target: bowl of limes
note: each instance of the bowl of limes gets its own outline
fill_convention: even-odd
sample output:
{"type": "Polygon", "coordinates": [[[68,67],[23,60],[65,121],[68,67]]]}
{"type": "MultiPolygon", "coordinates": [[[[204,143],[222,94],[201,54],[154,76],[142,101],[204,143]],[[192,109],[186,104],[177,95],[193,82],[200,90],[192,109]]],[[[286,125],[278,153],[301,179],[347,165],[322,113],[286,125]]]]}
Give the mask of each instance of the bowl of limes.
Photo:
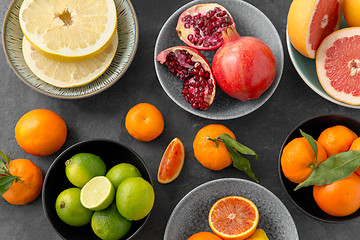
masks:
{"type": "Polygon", "coordinates": [[[43,208],[47,218],[60,237],[68,240],[77,239],[131,239],[140,231],[147,221],[154,203],[155,194],[152,185],[152,180],[146,165],[139,155],[127,146],[111,140],[97,139],[99,140],[89,140],[77,143],[67,149],[56,158],[49,168],[45,177],[42,195],[43,208]]]}

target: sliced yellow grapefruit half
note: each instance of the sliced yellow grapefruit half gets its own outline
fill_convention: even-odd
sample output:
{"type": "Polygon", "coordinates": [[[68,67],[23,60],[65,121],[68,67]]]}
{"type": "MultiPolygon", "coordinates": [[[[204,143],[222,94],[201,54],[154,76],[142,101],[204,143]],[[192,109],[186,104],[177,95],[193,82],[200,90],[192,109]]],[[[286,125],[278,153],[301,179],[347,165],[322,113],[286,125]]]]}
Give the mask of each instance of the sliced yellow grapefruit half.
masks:
{"type": "Polygon", "coordinates": [[[97,55],[107,48],[116,32],[117,19],[116,8],[113,0],[24,0],[21,6],[19,14],[19,20],[21,28],[25,36],[36,49],[45,56],[54,60],[69,61],[73,61],[87,59],[97,55]]]}
{"type": "Polygon", "coordinates": [[[306,57],[314,59],[316,51],[324,38],[339,28],[342,15],[341,10],[341,0],[294,0],[291,4],[288,14],[287,21],[287,29],[290,41],[296,50],[306,57]]]}
{"type": "Polygon", "coordinates": [[[360,53],[359,49],[360,43],[360,27],[353,27],[351,28],[344,28],[333,33],[324,39],[319,48],[316,55],[316,67],[317,73],[320,83],[325,91],[336,100],[353,105],[360,105],[360,53]]]}
{"type": "Polygon", "coordinates": [[[44,56],[35,49],[25,37],[23,39],[23,55],[26,63],[32,72],[40,79],[47,83],[57,87],[65,88],[81,86],[91,82],[103,74],[110,65],[115,55],[118,44],[118,35],[117,32],[106,50],[92,58],[84,60],[72,62],[55,61],[44,56]]]}

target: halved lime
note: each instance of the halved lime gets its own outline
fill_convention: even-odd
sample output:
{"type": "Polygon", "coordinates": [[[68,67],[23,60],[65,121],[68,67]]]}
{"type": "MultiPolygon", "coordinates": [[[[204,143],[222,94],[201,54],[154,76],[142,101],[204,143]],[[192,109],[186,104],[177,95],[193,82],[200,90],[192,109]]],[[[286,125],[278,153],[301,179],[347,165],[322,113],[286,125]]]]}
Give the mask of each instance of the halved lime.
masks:
{"type": "Polygon", "coordinates": [[[113,202],[115,195],[115,190],[112,184],[109,179],[103,176],[93,177],[88,183],[87,182],[81,190],[80,200],[82,205],[86,208],[97,211],[102,210],[106,208],[113,202]]]}

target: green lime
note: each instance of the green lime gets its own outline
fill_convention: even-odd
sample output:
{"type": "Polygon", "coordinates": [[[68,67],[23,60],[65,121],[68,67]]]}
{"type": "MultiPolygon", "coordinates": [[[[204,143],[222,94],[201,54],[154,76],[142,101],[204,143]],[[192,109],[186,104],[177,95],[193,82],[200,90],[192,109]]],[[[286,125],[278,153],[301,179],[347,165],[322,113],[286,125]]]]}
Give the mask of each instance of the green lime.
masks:
{"type": "Polygon", "coordinates": [[[141,177],[141,173],[140,172],[136,167],[131,164],[127,163],[121,163],[111,168],[106,175],[107,178],[111,181],[115,188],[116,189],[117,189],[121,182],[128,178],[133,177],[141,177]]]}
{"type": "Polygon", "coordinates": [[[61,192],[58,196],[56,202],[56,210],[57,214],[61,220],[68,224],[72,226],[82,226],[90,223],[93,212],[87,208],[83,207],[80,201],[80,188],[70,188],[61,192]]]}
{"type": "Polygon", "coordinates": [[[104,240],[115,240],[120,239],[126,235],[131,228],[132,222],[124,218],[117,210],[115,204],[111,204],[106,210],[96,211],[93,215],[91,219],[91,226],[95,234],[100,238],[104,240]]]}
{"type": "Polygon", "coordinates": [[[115,190],[110,180],[103,176],[98,176],[93,178],[88,182],[85,185],[81,190],[80,200],[82,205],[87,208],[95,211],[102,210],[106,208],[113,202],[115,195],[115,190]]]}
{"type": "Polygon", "coordinates": [[[105,164],[101,158],[93,154],[87,153],[80,153],[75,155],[65,162],[65,166],[66,165],[65,169],[66,175],[69,181],[74,185],[81,188],[91,179],[96,176],[104,176],[106,172],[106,168],[105,164]]]}
{"type": "Polygon", "coordinates": [[[129,220],[139,220],[145,217],[151,210],[153,206],[154,202],[155,196],[153,188],[149,182],[140,177],[133,178],[129,178],[125,180],[120,184],[116,193],[116,205],[118,210],[122,216],[129,220]]]}

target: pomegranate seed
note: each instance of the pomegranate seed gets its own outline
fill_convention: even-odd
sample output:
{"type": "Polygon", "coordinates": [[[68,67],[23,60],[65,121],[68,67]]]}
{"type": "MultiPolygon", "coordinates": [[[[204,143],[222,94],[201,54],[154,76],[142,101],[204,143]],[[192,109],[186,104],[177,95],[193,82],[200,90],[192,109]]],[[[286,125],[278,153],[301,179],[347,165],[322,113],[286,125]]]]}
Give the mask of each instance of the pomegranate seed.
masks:
{"type": "Polygon", "coordinates": [[[222,17],[228,14],[227,13],[226,11],[225,11],[223,11],[220,13],[222,17]]]}
{"type": "Polygon", "coordinates": [[[186,28],[190,28],[190,26],[187,22],[184,26],[186,28]]]}

